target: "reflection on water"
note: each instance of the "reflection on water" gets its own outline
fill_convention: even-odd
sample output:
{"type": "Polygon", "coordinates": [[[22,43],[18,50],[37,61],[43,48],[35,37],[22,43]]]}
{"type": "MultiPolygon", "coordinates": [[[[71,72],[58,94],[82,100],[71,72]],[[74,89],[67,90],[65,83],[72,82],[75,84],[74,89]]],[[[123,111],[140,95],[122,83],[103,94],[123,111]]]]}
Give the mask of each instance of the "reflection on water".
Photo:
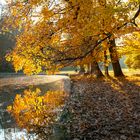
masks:
{"type": "MultiPolygon", "coordinates": [[[[28,140],[29,137],[28,136],[26,132],[27,131],[22,130],[24,131],[21,131],[16,128],[14,128],[2,129],[2,128],[1,126],[0,133],[0,140],[21,140],[22,136],[25,140],[28,140]]],[[[33,138],[31,139],[33,140],[33,138]]]]}
{"type": "Polygon", "coordinates": [[[35,88],[40,88],[42,92],[43,91],[46,92],[51,89],[51,90],[54,89],[54,90],[59,89],[62,87],[60,83],[60,80],[57,84],[56,81],[51,81],[51,83],[49,83],[45,84],[45,78],[43,75],[44,79],[41,76],[38,82],[36,82],[39,77],[34,77],[36,78],[30,77],[27,78],[23,77],[22,75],[21,80],[19,76],[17,80],[15,76],[14,79],[15,81],[9,80],[11,79],[7,77],[5,78],[1,78],[0,81],[0,140],[21,140],[23,135],[25,140],[29,140],[29,136],[30,138],[30,140],[34,140],[36,138],[32,135],[27,135],[26,131],[24,130],[22,130],[22,131],[18,129],[13,118],[6,110],[7,106],[11,105],[17,93],[20,94],[22,94],[24,90],[29,88],[30,85],[35,85],[34,89],[35,88]],[[26,81],[26,84],[24,84],[21,82],[26,81]],[[44,84],[40,85],[38,84],[42,83],[44,84]],[[44,81],[42,82],[40,81],[42,80],[44,81]],[[53,88],[55,87],[56,89],[53,88]],[[24,80],[22,79],[24,78],[24,80]],[[16,83],[14,82],[16,81],[16,83]],[[8,83],[9,81],[9,85],[8,83]],[[34,84],[35,83],[37,84],[34,84]]]}
{"type": "MultiPolygon", "coordinates": [[[[3,90],[1,88],[0,93],[0,140],[21,140],[22,136],[23,138],[24,136],[25,140],[28,140],[28,136],[25,130],[22,130],[22,131],[18,129],[15,122],[13,118],[6,110],[7,106],[12,103],[13,99],[15,95],[15,92],[14,94],[10,94],[14,91],[8,89],[11,87],[4,87],[3,90]]],[[[18,93],[20,93],[19,91],[18,93]]]]}
{"type": "Polygon", "coordinates": [[[29,140],[30,137],[30,140],[34,140],[36,138],[32,135],[28,135],[26,131],[27,130],[21,130],[17,128],[13,119],[10,115],[10,113],[9,115],[5,109],[5,111],[1,109],[0,112],[0,140],[21,140],[21,138],[24,138],[24,140],[29,140]]]}

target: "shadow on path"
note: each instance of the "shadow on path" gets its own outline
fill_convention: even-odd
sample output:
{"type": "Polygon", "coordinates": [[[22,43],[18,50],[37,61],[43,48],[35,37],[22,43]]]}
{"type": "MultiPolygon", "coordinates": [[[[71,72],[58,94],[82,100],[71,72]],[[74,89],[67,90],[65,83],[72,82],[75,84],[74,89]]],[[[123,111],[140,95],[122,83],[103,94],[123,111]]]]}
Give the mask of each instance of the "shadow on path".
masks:
{"type": "Polygon", "coordinates": [[[74,81],[73,86],[72,95],[67,106],[67,110],[71,113],[72,118],[70,122],[68,122],[69,129],[71,130],[70,133],[71,138],[75,137],[81,139],[88,138],[86,139],[103,140],[101,139],[108,140],[140,140],[140,86],[138,85],[140,81],[140,77],[135,77],[131,76],[133,77],[119,78],[120,79],[113,78],[97,80],[87,79],[74,81]]]}

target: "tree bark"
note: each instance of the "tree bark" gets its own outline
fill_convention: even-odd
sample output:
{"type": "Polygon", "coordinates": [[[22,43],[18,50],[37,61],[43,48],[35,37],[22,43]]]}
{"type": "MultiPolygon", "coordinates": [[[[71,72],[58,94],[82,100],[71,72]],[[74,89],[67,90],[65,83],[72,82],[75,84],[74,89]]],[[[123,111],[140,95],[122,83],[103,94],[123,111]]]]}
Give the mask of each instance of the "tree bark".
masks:
{"type": "Polygon", "coordinates": [[[109,50],[110,54],[110,56],[112,63],[114,74],[115,77],[119,77],[120,75],[120,77],[124,76],[124,75],[121,68],[118,57],[116,49],[116,46],[115,39],[111,39],[113,40],[109,40],[110,44],[109,50]]]}
{"type": "Polygon", "coordinates": [[[95,61],[91,63],[91,74],[93,74],[98,78],[103,77],[104,76],[102,72],[99,67],[98,63],[95,61]]]}
{"type": "Polygon", "coordinates": [[[104,66],[105,71],[105,75],[108,76],[109,76],[108,67],[109,66],[104,66]]]}
{"type": "Polygon", "coordinates": [[[84,66],[80,65],[79,75],[80,74],[84,74],[85,73],[85,69],[84,66]]]}
{"type": "Polygon", "coordinates": [[[91,63],[87,64],[87,73],[90,74],[91,74],[91,63]]]}
{"type": "Polygon", "coordinates": [[[107,54],[105,50],[104,53],[104,65],[105,75],[108,76],[109,76],[108,68],[107,61],[107,54]]]}

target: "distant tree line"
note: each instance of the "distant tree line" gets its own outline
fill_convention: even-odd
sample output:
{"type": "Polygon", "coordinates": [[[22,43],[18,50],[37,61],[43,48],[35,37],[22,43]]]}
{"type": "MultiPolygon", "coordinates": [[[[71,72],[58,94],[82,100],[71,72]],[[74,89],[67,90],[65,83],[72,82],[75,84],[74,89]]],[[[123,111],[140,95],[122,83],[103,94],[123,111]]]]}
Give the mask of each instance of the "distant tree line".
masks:
{"type": "Polygon", "coordinates": [[[4,5],[0,5],[0,72],[13,72],[14,70],[13,65],[8,62],[7,62],[5,57],[8,52],[12,50],[12,49],[15,45],[15,36],[12,31],[7,31],[2,29],[2,28],[4,24],[4,17],[6,16],[4,11],[6,8],[6,6],[4,5]]]}
{"type": "Polygon", "coordinates": [[[6,34],[1,33],[0,36],[0,72],[13,72],[14,70],[12,64],[11,65],[8,61],[7,63],[5,56],[7,52],[8,54],[8,51],[12,50],[12,48],[13,48],[15,44],[15,40],[10,36],[10,33],[4,33],[6,34]]]}

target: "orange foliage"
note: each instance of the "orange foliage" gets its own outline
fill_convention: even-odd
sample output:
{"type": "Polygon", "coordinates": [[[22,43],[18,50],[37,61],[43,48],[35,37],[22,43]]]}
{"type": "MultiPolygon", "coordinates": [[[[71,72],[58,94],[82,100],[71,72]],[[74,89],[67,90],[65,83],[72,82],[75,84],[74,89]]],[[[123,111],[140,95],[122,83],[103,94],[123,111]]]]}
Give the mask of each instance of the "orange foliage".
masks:
{"type": "Polygon", "coordinates": [[[126,1],[104,0],[56,0],[31,0],[19,1],[19,0],[9,4],[10,8],[7,15],[6,20],[6,26],[20,31],[20,33],[17,37],[17,41],[15,49],[10,54],[11,58],[10,60],[13,64],[16,70],[24,70],[24,73],[29,74],[34,74],[39,73],[44,70],[51,71],[64,67],[66,65],[82,65],[86,63],[90,63],[95,60],[99,62],[103,60],[103,51],[107,51],[110,46],[106,43],[107,39],[112,39],[131,32],[135,29],[135,20],[140,13],[138,9],[139,1],[137,0],[126,1]],[[21,61],[17,60],[17,58],[24,59],[21,61]]]}
{"type": "Polygon", "coordinates": [[[16,120],[17,123],[20,128],[24,128],[28,130],[28,132],[32,132],[32,131],[38,134],[39,133],[39,129],[42,129],[43,127],[42,134],[43,132],[47,135],[50,135],[52,132],[52,128],[53,124],[57,121],[58,114],[64,105],[66,97],[66,93],[65,93],[61,91],[49,91],[44,95],[40,95],[40,93],[41,93],[39,89],[34,90],[36,91],[26,90],[24,92],[23,98],[21,95],[17,94],[15,98],[14,102],[12,106],[8,106],[7,110],[13,115],[16,120]]]}

